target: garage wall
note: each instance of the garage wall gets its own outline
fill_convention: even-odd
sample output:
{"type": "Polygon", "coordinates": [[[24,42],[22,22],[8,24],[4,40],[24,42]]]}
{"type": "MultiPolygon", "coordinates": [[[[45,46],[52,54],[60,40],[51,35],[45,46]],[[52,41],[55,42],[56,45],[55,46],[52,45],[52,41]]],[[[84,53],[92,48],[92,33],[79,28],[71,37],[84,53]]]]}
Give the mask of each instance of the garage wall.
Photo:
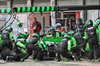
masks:
{"type": "Polygon", "coordinates": [[[98,5],[99,4],[99,0],[86,0],[86,5],[98,5]]]}
{"type": "MultiPolygon", "coordinates": [[[[83,0],[57,0],[58,2],[57,1],[58,6],[65,6],[78,5],[82,5],[83,3],[82,4],[83,0]]],[[[50,0],[34,0],[33,6],[50,6],[50,0]]],[[[87,19],[93,19],[93,22],[98,16],[98,10],[88,10],[87,13],[87,19]]],[[[13,3],[13,7],[26,7],[27,5],[27,0],[13,0],[14,2],[13,3]]],[[[86,5],[98,5],[99,4],[99,0],[86,0],[86,5]]],[[[5,5],[2,5],[1,3],[0,8],[6,8],[10,7],[10,1],[8,0],[7,3],[4,2],[5,5]]],[[[46,26],[49,26],[49,22],[50,24],[49,19],[50,14],[43,14],[44,17],[45,15],[46,19],[46,26]]],[[[42,22],[42,16],[41,17],[40,13],[34,13],[34,16],[38,18],[37,19],[41,22],[42,22]]],[[[83,19],[83,11],[80,11],[80,15],[83,19]]],[[[100,10],[99,12],[99,17],[100,15],[100,10]]],[[[3,1],[4,1],[5,0],[3,0],[3,1]]]]}
{"type": "MultiPolygon", "coordinates": [[[[98,15],[99,11],[97,10],[88,10],[87,13],[87,18],[88,20],[91,19],[94,21],[98,18],[98,15]]],[[[86,0],[86,5],[98,5],[99,4],[99,0],[86,0]]]]}
{"type": "Polygon", "coordinates": [[[10,8],[10,1],[7,1],[3,0],[5,1],[0,1],[0,8],[10,8]]]}
{"type": "Polygon", "coordinates": [[[98,10],[88,10],[87,13],[88,11],[87,16],[88,21],[90,19],[94,21],[98,18],[98,10]]]}
{"type": "Polygon", "coordinates": [[[57,4],[58,2],[58,6],[64,6],[77,5],[82,5],[82,1],[84,0],[58,0],[57,4]]]}
{"type": "MultiPolygon", "coordinates": [[[[37,19],[37,21],[41,22],[42,28],[43,28],[43,17],[45,17],[45,27],[46,27],[50,26],[49,22],[50,24],[50,20],[49,16],[50,18],[50,13],[44,13],[41,17],[41,14],[39,13],[34,13],[33,16],[34,17],[38,18],[37,19]]],[[[43,34],[43,29],[41,30],[41,34],[43,34]]]]}
{"type": "Polygon", "coordinates": [[[27,5],[27,0],[13,0],[13,7],[26,7],[27,5]]]}
{"type": "Polygon", "coordinates": [[[34,0],[33,6],[50,6],[50,0],[34,0]]]}
{"type": "MultiPolygon", "coordinates": [[[[72,6],[79,5],[83,5],[83,0],[57,0],[58,2],[57,1],[58,6],[72,6]]],[[[83,18],[83,11],[80,11],[80,17],[83,18]]],[[[72,12],[73,11],[66,11],[68,12],[72,12]]],[[[76,12],[75,9],[73,12],[76,12]]]]}

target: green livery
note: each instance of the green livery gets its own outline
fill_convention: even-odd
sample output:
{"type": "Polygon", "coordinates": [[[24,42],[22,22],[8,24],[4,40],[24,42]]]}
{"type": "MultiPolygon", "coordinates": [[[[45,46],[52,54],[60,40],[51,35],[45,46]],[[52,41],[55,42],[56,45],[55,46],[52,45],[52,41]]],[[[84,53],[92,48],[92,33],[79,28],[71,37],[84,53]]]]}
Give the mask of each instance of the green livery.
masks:
{"type": "Polygon", "coordinates": [[[44,42],[45,41],[55,42],[59,42],[65,37],[45,37],[47,36],[43,37],[44,42]]]}
{"type": "Polygon", "coordinates": [[[97,36],[99,43],[100,41],[100,20],[98,18],[94,23],[94,27],[96,27],[96,32],[98,36],[97,36]]]}

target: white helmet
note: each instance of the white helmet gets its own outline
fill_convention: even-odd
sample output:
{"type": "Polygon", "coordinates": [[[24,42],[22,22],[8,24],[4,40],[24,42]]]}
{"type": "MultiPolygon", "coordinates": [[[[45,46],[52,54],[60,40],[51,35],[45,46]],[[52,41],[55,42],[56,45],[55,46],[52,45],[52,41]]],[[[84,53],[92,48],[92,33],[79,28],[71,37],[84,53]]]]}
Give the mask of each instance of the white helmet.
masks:
{"type": "Polygon", "coordinates": [[[61,24],[59,23],[58,22],[55,26],[57,30],[59,27],[61,27],[61,24]]]}

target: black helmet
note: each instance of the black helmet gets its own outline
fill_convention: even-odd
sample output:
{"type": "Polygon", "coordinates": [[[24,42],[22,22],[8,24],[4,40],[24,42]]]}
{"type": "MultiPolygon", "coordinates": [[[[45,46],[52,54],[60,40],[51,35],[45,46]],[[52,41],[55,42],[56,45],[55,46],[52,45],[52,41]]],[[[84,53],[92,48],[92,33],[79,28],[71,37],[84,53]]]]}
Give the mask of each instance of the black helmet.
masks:
{"type": "Polygon", "coordinates": [[[23,34],[22,33],[18,33],[17,36],[17,38],[23,38],[23,34]]]}
{"type": "Polygon", "coordinates": [[[32,36],[33,37],[35,37],[39,39],[39,35],[34,33],[32,36]]]}
{"type": "Polygon", "coordinates": [[[13,29],[10,25],[10,27],[8,27],[7,26],[6,31],[11,32],[13,31],[13,29]]]}
{"type": "Polygon", "coordinates": [[[32,37],[34,38],[30,38],[29,41],[30,44],[36,44],[38,40],[36,37],[32,37]]]}
{"type": "Polygon", "coordinates": [[[39,39],[39,35],[34,33],[32,36],[34,38],[32,38],[28,41],[33,43],[32,44],[38,43],[37,42],[39,39]]]}
{"type": "Polygon", "coordinates": [[[47,35],[48,34],[51,35],[49,34],[54,34],[55,30],[55,29],[56,28],[53,27],[49,28],[47,35]]]}
{"type": "Polygon", "coordinates": [[[71,39],[72,36],[68,34],[67,33],[64,37],[64,38],[71,39]]]}
{"type": "Polygon", "coordinates": [[[64,37],[68,39],[69,39],[74,35],[74,31],[71,31],[67,33],[64,37]]]}
{"type": "Polygon", "coordinates": [[[93,21],[91,20],[87,20],[85,24],[88,28],[89,27],[93,26],[93,21]]]}
{"type": "Polygon", "coordinates": [[[30,33],[26,32],[23,34],[25,36],[23,37],[27,39],[29,35],[29,34],[30,33]]]}
{"type": "Polygon", "coordinates": [[[83,20],[81,19],[83,18],[78,18],[77,20],[77,24],[80,25],[81,25],[83,20]]]}

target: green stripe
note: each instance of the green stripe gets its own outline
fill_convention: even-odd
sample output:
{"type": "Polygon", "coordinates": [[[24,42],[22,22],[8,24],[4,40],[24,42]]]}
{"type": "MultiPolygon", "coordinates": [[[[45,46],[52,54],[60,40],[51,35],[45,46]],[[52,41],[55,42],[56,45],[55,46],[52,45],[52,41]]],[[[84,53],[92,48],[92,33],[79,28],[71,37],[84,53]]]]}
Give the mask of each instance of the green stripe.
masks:
{"type": "Polygon", "coordinates": [[[17,12],[20,12],[20,9],[22,8],[18,7],[17,10],[17,12]]]}
{"type": "Polygon", "coordinates": [[[40,10],[40,7],[37,7],[37,12],[41,11],[40,10]]]}
{"type": "Polygon", "coordinates": [[[50,7],[47,7],[46,11],[49,11],[50,7]]]}
{"type": "MultiPolygon", "coordinates": [[[[100,31],[100,24],[98,27],[99,33],[100,31]]],[[[100,33],[99,35],[99,42],[100,40],[100,33]]]]}
{"type": "Polygon", "coordinates": [[[1,13],[4,13],[5,9],[1,9],[1,13]]]}
{"type": "Polygon", "coordinates": [[[90,50],[89,43],[87,43],[85,49],[85,51],[89,51],[90,50]]]}
{"type": "MultiPolygon", "coordinates": [[[[100,31],[100,24],[98,27],[99,33],[100,31]]],[[[99,24],[100,20],[97,22],[97,26],[99,24]]],[[[98,35],[99,37],[99,42],[100,40],[100,34],[98,35]]]]}
{"type": "Polygon", "coordinates": [[[52,6],[51,9],[51,11],[54,11],[54,6],[52,6]]]}
{"type": "Polygon", "coordinates": [[[25,49],[21,48],[20,51],[26,54],[28,53],[26,52],[25,49]]]}
{"type": "Polygon", "coordinates": [[[27,12],[30,12],[30,7],[27,7],[27,12]]]}
{"type": "Polygon", "coordinates": [[[32,7],[32,12],[36,11],[35,10],[35,7],[32,7]]]}
{"type": "Polygon", "coordinates": [[[23,7],[22,10],[22,12],[25,12],[25,7],[23,7]]]}
{"type": "Polygon", "coordinates": [[[43,6],[41,11],[43,12],[45,10],[45,6],[44,8],[43,6]]]}
{"type": "Polygon", "coordinates": [[[7,9],[7,13],[10,13],[10,9],[7,9]]]}
{"type": "Polygon", "coordinates": [[[71,40],[68,41],[68,46],[67,47],[68,51],[71,51],[71,40]]]}

